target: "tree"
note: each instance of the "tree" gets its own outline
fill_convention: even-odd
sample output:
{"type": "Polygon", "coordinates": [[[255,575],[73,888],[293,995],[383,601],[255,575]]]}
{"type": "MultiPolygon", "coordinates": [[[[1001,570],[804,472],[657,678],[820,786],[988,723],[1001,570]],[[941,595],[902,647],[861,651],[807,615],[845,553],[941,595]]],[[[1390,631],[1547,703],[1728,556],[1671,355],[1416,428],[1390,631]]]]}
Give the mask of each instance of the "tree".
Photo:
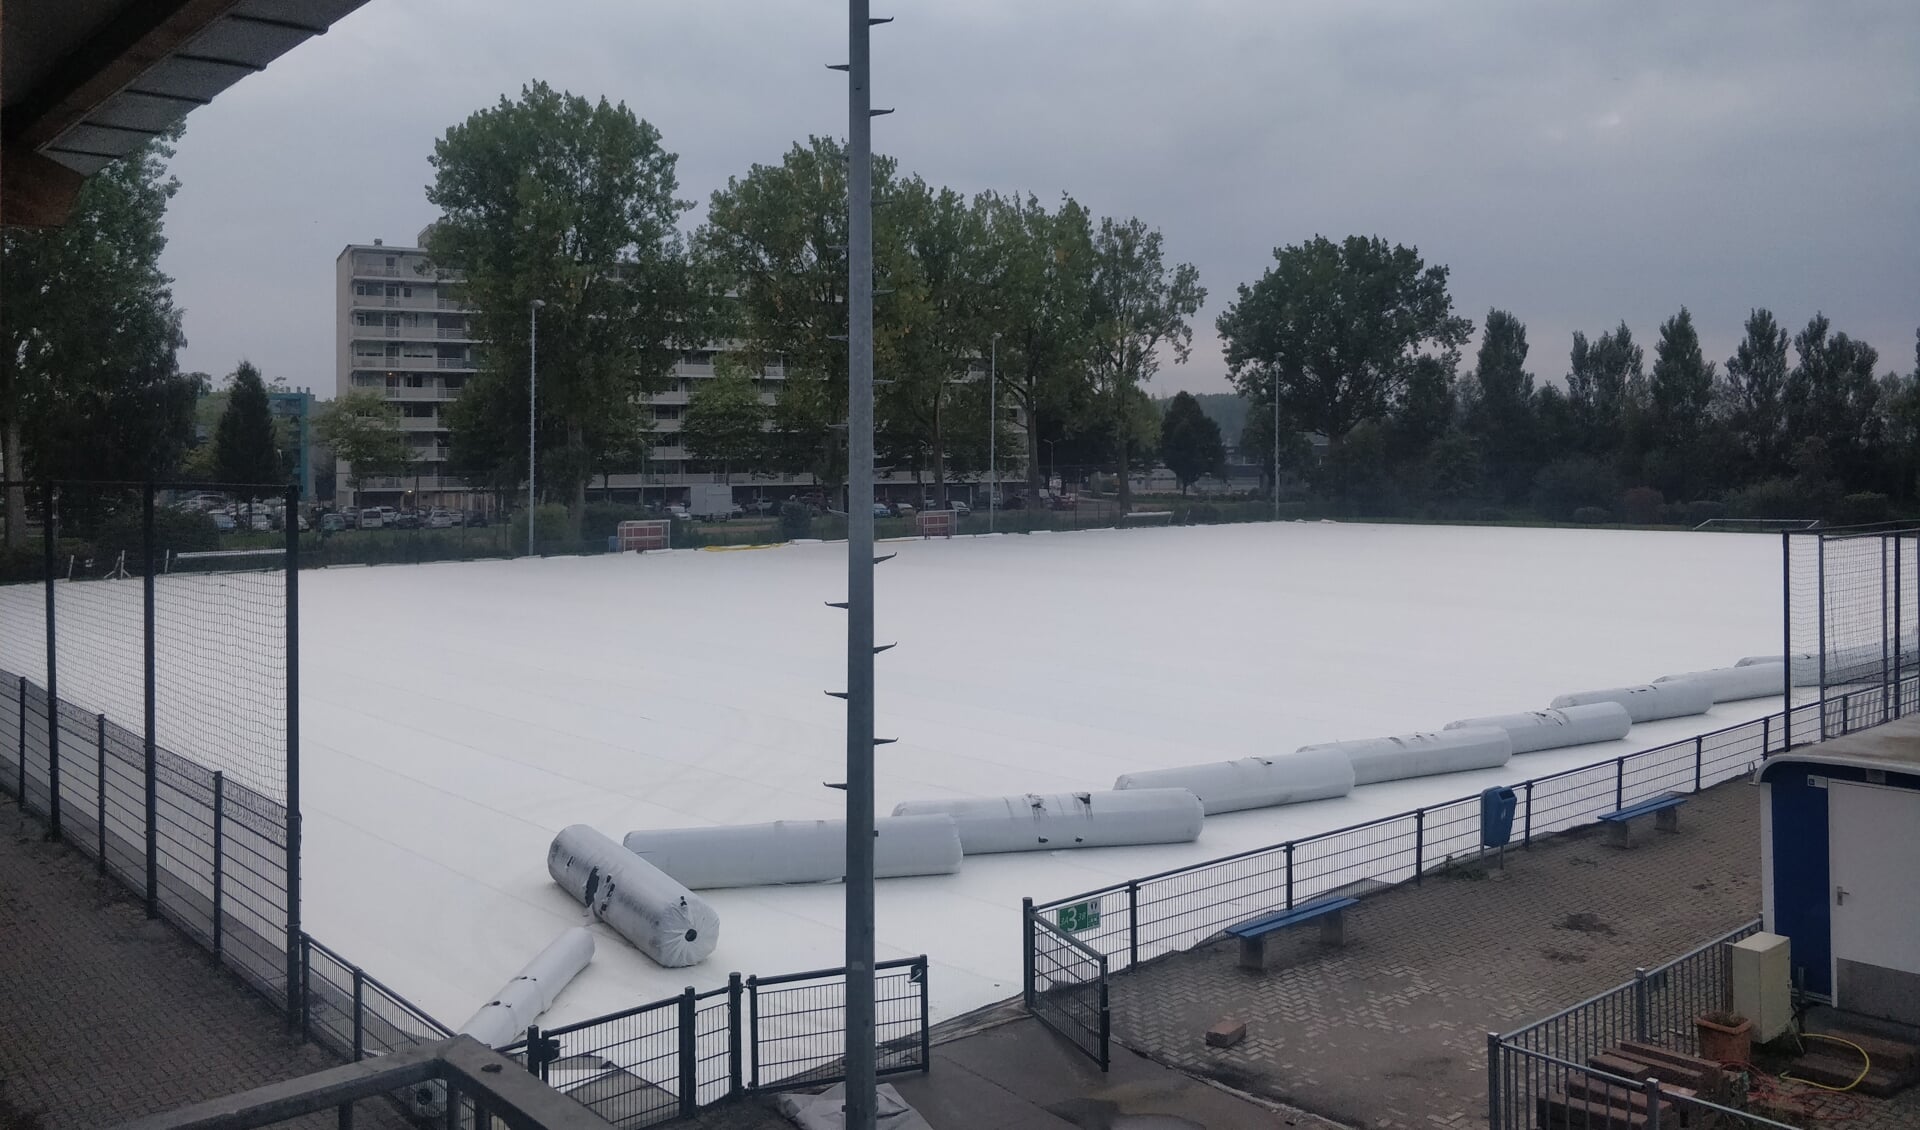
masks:
{"type": "MultiPolygon", "coordinates": [[[[998,331],[999,388],[1022,408],[1027,422],[1024,439],[1029,498],[1038,498],[1042,489],[1041,435],[1064,427],[1064,412],[1086,391],[1092,327],[1091,303],[1094,260],[1094,232],[1087,209],[1065,196],[1051,213],[1034,197],[987,195],[981,198],[989,268],[984,285],[997,301],[984,312],[988,336],[998,331]]],[[[1007,458],[1016,455],[1009,443],[1000,448],[1007,458]]]]}
{"type": "Polygon", "coordinates": [[[1706,460],[1705,439],[1716,376],[1714,363],[1705,360],[1689,311],[1683,306],[1678,313],[1661,325],[1648,387],[1648,429],[1650,441],[1663,453],[1656,485],[1675,497],[1688,497],[1700,484],[1706,460]]]}
{"type": "Polygon", "coordinates": [[[1148,422],[1153,420],[1151,402],[1141,387],[1159,370],[1161,348],[1165,346],[1179,363],[1188,358],[1193,334],[1189,321],[1206,298],[1193,264],[1166,265],[1161,234],[1136,218],[1120,221],[1103,219],[1094,240],[1090,311],[1092,353],[1088,369],[1096,421],[1107,429],[1118,483],[1118,501],[1123,510],[1131,504],[1130,474],[1143,401],[1148,422]]]}
{"type": "Polygon", "coordinates": [[[1176,394],[1168,404],[1161,422],[1159,447],[1162,460],[1175,475],[1184,495],[1191,484],[1206,476],[1223,474],[1225,462],[1225,449],[1218,424],[1208,417],[1192,394],[1183,391],[1176,394]]]}
{"type": "Polygon", "coordinates": [[[1788,373],[1788,331],[1777,323],[1769,310],[1755,307],[1746,319],[1744,337],[1725,365],[1725,393],[1728,404],[1728,424],[1749,460],[1750,475],[1764,477],[1782,474],[1786,465],[1784,396],[1788,373]]]}
{"type": "Polygon", "coordinates": [[[1485,460],[1492,464],[1492,476],[1506,501],[1523,497],[1536,471],[1537,443],[1534,413],[1534,376],[1524,367],[1529,350],[1525,325],[1511,313],[1497,308],[1489,309],[1477,354],[1467,426],[1485,460]]]}
{"type": "Polygon", "coordinates": [[[286,481],[287,465],[270,410],[266,387],[258,368],[243,359],[231,376],[228,400],[215,431],[214,471],[219,482],[249,501],[267,495],[261,488],[286,481]]]}
{"type": "MultiPolygon", "coordinates": [[[[165,208],[179,185],[165,170],[174,132],[107,166],[84,183],[64,227],[44,229],[6,228],[0,284],[0,331],[5,338],[0,374],[0,475],[15,483],[31,476],[75,475],[127,479],[171,476],[191,441],[196,382],[178,372],[175,356],[183,337],[168,278],[160,268],[165,208]]],[[[5,538],[15,548],[24,536],[24,492],[7,491],[5,538]]]]}
{"type": "Polygon", "coordinates": [[[700,382],[691,396],[680,430],[681,442],[696,459],[718,465],[729,484],[735,467],[755,465],[764,449],[765,430],[769,415],[754,375],[734,360],[715,364],[720,371],[713,379],[700,382]]]}
{"type": "Polygon", "coordinates": [[[1574,332],[1567,381],[1569,403],[1579,433],[1580,450],[1597,455],[1612,455],[1627,448],[1645,395],[1644,351],[1633,342],[1631,331],[1624,321],[1615,329],[1590,343],[1582,332],[1574,332]]]}
{"type": "Polygon", "coordinates": [[[658,389],[686,346],[704,339],[710,328],[710,306],[691,269],[678,221],[692,203],[677,199],[676,156],[662,148],[660,132],[621,103],[595,102],[537,83],[449,128],[435,146],[428,200],[443,212],[425,241],[438,269],[457,272],[478,336],[489,343],[479,372],[451,413],[453,461],[463,467],[513,464],[524,444],[508,444],[517,417],[522,442],[528,413],[529,305],[539,300],[539,478],[568,502],[568,538],[579,538],[586,483],[612,452],[630,450],[643,430],[638,394],[658,389]]]}
{"type": "Polygon", "coordinates": [[[1453,315],[1445,266],[1426,267],[1415,249],[1387,244],[1383,239],[1352,236],[1337,244],[1318,236],[1307,243],[1275,249],[1275,262],[1253,286],[1240,286],[1237,299],[1216,322],[1225,345],[1231,380],[1249,401],[1270,407],[1277,394],[1283,414],[1299,426],[1323,433],[1334,448],[1359,422],[1384,418],[1403,392],[1420,355],[1456,354],[1473,327],[1468,320],[1453,315]]]}
{"type": "Polygon", "coordinates": [[[357,491],[364,480],[371,476],[397,475],[403,472],[409,459],[405,434],[400,430],[400,410],[375,389],[354,389],[339,397],[320,412],[315,424],[316,435],[338,458],[352,465],[349,486],[357,491]]]}
{"type": "Polygon", "coordinates": [[[1788,435],[1822,440],[1833,473],[1852,491],[1872,488],[1872,457],[1881,439],[1878,407],[1879,389],[1874,372],[1878,359],[1877,351],[1862,341],[1832,331],[1826,315],[1817,313],[1793,340],[1798,362],[1788,374],[1782,397],[1788,435]]]}

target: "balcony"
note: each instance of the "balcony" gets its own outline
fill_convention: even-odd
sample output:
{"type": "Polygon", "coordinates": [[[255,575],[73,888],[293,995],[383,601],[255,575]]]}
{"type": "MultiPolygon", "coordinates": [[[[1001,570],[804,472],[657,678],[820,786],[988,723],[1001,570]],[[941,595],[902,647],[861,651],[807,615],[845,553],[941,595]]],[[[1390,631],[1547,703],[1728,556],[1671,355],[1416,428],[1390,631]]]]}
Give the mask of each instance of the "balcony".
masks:
{"type": "Polygon", "coordinates": [[[399,421],[400,430],[415,433],[445,431],[447,426],[438,416],[418,417],[402,416],[399,421]]]}
{"type": "Polygon", "coordinates": [[[356,308],[375,308],[432,310],[438,308],[460,309],[456,306],[441,306],[448,300],[438,299],[430,289],[424,294],[416,292],[412,297],[400,296],[368,295],[356,294],[352,296],[352,306],[356,308]]]}
{"type": "Polygon", "coordinates": [[[391,386],[384,389],[387,400],[406,401],[429,401],[450,399],[453,394],[436,384],[421,387],[391,386]]]}
{"type": "Polygon", "coordinates": [[[438,362],[436,368],[443,369],[466,370],[471,371],[477,369],[477,365],[472,358],[457,358],[441,357],[434,359],[438,362]]]}
{"type": "Polygon", "coordinates": [[[473,340],[470,328],[462,327],[437,327],[437,337],[442,340],[473,340]]]}

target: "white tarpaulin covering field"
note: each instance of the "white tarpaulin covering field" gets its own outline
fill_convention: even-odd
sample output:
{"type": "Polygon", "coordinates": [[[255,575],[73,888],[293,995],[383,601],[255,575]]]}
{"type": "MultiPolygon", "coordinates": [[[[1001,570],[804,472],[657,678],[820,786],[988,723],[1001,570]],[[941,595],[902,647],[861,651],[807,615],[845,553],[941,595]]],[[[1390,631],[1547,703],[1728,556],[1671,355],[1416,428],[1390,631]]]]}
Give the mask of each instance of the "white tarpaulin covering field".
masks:
{"type": "MultiPolygon", "coordinates": [[[[1435,729],[1456,718],[1541,708],[1563,693],[1628,684],[1779,650],[1779,541],[1764,536],[1295,523],[904,542],[878,572],[877,637],[900,645],[878,657],[878,734],[900,740],[877,751],[879,812],[907,799],[1104,789],[1124,772],[1290,751],[1305,744],[1435,729]]],[[[463,1018],[583,909],[548,879],[545,852],[558,828],[584,822],[617,839],[632,829],[842,815],[843,739],[843,653],[844,544],[810,544],[762,550],[324,570],[301,576],[306,928],[445,1021],[463,1018]]],[[[1019,992],[1021,896],[1044,899],[1393,812],[1692,735],[1778,709],[1777,698],[1717,706],[1710,715],[1637,726],[1625,741],[1517,757],[1504,769],[1364,787],[1342,799],[1209,818],[1196,844],[966,858],[959,875],[882,881],[878,901],[880,958],[929,954],[933,1011],[942,1018],[1019,992]]],[[[842,963],[840,886],[710,890],[722,926],[715,954],[699,968],[663,970],[599,925],[597,956],[546,1020],[558,1023],[721,982],[729,971],[772,974],[842,963]]]]}

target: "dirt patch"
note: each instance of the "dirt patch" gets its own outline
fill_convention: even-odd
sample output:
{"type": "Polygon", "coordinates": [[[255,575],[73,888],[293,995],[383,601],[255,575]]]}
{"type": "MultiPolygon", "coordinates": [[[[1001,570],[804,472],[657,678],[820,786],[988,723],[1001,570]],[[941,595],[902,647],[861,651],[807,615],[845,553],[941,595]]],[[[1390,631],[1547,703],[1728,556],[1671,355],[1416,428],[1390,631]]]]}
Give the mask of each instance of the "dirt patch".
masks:
{"type": "Polygon", "coordinates": [[[1555,924],[1555,928],[1593,935],[1613,936],[1616,932],[1612,926],[1591,912],[1576,912],[1567,915],[1562,920],[1555,924]]]}
{"type": "Polygon", "coordinates": [[[1589,961],[1588,955],[1552,948],[1542,948],[1539,952],[1545,959],[1561,964],[1580,964],[1589,961]]]}

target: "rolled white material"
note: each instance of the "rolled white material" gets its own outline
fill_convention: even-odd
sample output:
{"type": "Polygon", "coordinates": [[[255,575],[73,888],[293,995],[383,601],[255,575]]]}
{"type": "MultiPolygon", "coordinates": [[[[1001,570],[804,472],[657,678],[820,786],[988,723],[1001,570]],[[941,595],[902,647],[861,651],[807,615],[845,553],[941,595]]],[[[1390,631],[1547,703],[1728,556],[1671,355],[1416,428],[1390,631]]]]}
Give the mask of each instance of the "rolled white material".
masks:
{"type": "Polygon", "coordinates": [[[681,884],[588,825],[573,825],[559,832],[549,850],[549,873],[556,883],[588,908],[589,912],[664,967],[674,968],[695,965],[712,953],[719,936],[719,918],[711,907],[681,884]]]}
{"type": "MultiPolygon", "coordinates": [[[[846,824],[842,819],[632,831],[624,838],[624,847],[686,886],[695,890],[763,885],[841,881],[845,874],[846,824]]],[[[947,874],[959,871],[962,855],[960,839],[951,816],[935,815],[878,818],[875,822],[874,868],[876,878],[947,874]]]]}
{"type": "Polygon", "coordinates": [[[1448,723],[1446,730],[1489,727],[1503,729],[1509,734],[1514,755],[1620,739],[1628,734],[1633,721],[1626,707],[1610,701],[1521,713],[1464,719],[1448,723]]]}
{"type": "Polygon", "coordinates": [[[1635,724],[1668,718],[1704,714],[1713,704],[1713,692],[1707,685],[1699,682],[1678,680],[1659,684],[1615,688],[1562,695],[1552,700],[1552,707],[1568,707],[1603,702],[1616,702],[1625,707],[1635,724]]]}
{"type": "Polygon", "coordinates": [[[1708,687],[1715,703],[1784,695],[1785,673],[1783,665],[1759,663],[1712,669],[1657,678],[1654,682],[1655,687],[1677,681],[1696,681],[1708,687]]]}
{"type": "Polygon", "coordinates": [[[1380,738],[1353,740],[1301,747],[1300,754],[1335,751],[1349,758],[1356,786],[1402,779],[1496,767],[1506,764],[1514,751],[1509,731],[1495,726],[1469,727],[1380,738]]]}
{"type": "Polygon", "coordinates": [[[1346,795],[1354,786],[1354,772],[1348,757],[1337,751],[1305,751],[1273,757],[1260,757],[1124,774],[1115,781],[1114,790],[1174,788],[1190,791],[1200,800],[1205,815],[1291,804],[1346,795]]]}
{"type": "Polygon", "coordinates": [[[500,1047],[523,1038],[529,1025],[552,1006],[559,993],[590,961],[595,950],[591,932],[584,927],[573,927],[563,932],[530,960],[497,994],[462,1025],[459,1031],[491,1047],[500,1047]]]}
{"type": "Polygon", "coordinates": [[[1200,801],[1185,789],[1162,788],[1052,795],[1025,795],[1012,797],[902,802],[894,808],[894,817],[943,813],[953,817],[965,855],[1088,847],[1187,842],[1197,839],[1205,816],[1200,801]]]}
{"type": "MultiPolygon", "coordinates": [[[[1807,652],[1796,653],[1791,657],[1793,686],[1810,687],[1820,685],[1823,677],[1829,686],[1880,682],[1883,677],[1890,678],[1896,657],[1890,642],[1883,651],[1881,644],[1873,643],[1836,648],[1826,654],[1824,668],[1819,654],[1807,652]]],[[[1898,660],[1903,679],[1908,671],[1920,671],[1920,638],[1910,634],[1903,638],[1898,660]]],[[[1736,665],[1742,667],[1783,663],[1783,655],[1743,657],[1736,665]]]]}

